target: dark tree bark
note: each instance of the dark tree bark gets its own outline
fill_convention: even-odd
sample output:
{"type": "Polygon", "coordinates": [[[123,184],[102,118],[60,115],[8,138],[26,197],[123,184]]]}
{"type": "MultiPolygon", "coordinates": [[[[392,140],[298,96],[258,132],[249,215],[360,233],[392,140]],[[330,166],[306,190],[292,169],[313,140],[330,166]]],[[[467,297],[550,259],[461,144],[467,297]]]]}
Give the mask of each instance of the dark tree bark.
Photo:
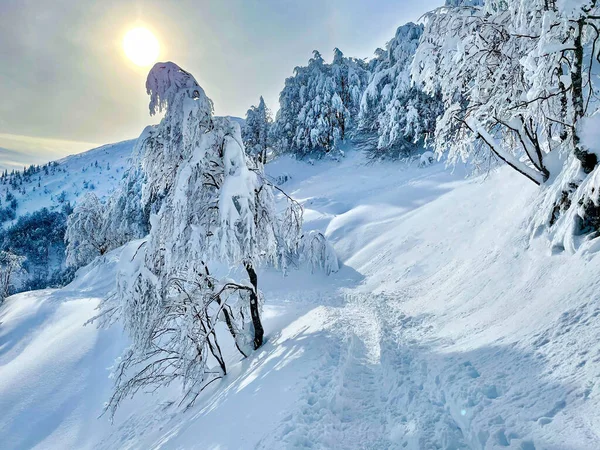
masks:
{"type": "MultiPolygon", "coordinates": [[[[234,343],[239,352],[245,357],[247,357],[246,353],[242,350],[238,344],[237,335],[233,322],[232,316],[227,308],[228,305],[224,305],[222,310],[225,320],[226,324],[231,335],[234,340],[234,343]]],[[[220,296],[217,296],[216,301],[221,307],[222,303],[222,300],[220,296]]],[[[205,266],[205,271],[207,276],[211,276],[208,267],[205,266]]],[[[210,280],[209,284],[212,289],[214,286],[210,280]]]]}
{"type": "MultiPolygon", "coordinates": [[[[580,18],[577,23],[577,27],[575,31],[574,46],[574,54],[573,67],[571,73],[572,90],[574,115],[574,122],[580,120],[584,115],[583,75],[584,51],[582,43],[582,35],[585,22],[585,18],[580,18]]],[[[596,154],[588,152],[580,147],[580,139],[575,129],[573,129],[573,136],[574,154],[581,163],[582,170],[587,174],[591,173],[598,163],[596,154]]]]}
{"type": "MultiPolygon", "coordinates": [[[[232,318],[230,313],[227,309],[227,304],[222,310],[224,315],[225,321],[229,331],[233,338],[235,346],[242,356],[246,357],[248,356],[240,347],[237,340],[237,334],[233,324],[232,318]]],[[[220,296],[217,300],[218,304],[221,305],[221,301],[220,296]]]]}
{"type": "Polygon", "coordinates": [[[245,268],[246,270],[253,288],[250,294],[250,306],[251,316],[254,328],[254,348],[255,350],[262,346],[263,342],[264,330],[260,317],[258,299],[257,274],[251,262],[245,262],[245,268]]]}
{"type": "MultiPolygon", "coordinates": [[[[218,343],[216,334],[213,329],[209,334],[207,338],[208,344],[209,344],[209,348],[212,354],[217,361],[224,375],[228,374],[227,373],[226,365],[222,355],[221,349],[218,343]],[[212,336],[212,341],[210,340],[212,336]]],[[[206,327],[201,320],[202,327],[205,333],[207,331],[206,327]]],[[[198,345],[198,355],[201,355],[201,349],[198,345]]]]}
{"type": "Polygon", "coordinates": [[[259,158],[260,161],[263,165],[267,163],[267,150],[266,146],[263,146],[259,158]]]}

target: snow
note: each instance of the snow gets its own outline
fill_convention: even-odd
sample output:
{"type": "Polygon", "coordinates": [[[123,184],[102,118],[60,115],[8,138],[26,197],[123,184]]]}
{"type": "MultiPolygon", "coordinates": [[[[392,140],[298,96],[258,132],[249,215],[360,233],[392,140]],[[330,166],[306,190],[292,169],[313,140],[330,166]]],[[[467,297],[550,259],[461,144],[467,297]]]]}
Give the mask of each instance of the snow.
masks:
{"type": "MultiPolygon", "coordinates": [[[[175,64],[171,62],[158,62],[153,66],[148,75],[146,83],[146,89],[151,98],[149,105],[150,114],[154,115],[158,112],[166,111],[168,107],[175,99],[178,93],[183,90],[193,91],[189,97],[200,100],[194,107],[201,110],[208,109],[212,114],[212,102],[206,98],[204,91],[198,84],[192,75],[185,71],[175,64]]],[[[189,112],[183,116],[189,116],[189,112]]]]}
{"type": "Polygon", "coordinates": [[[426,167],[430,165],[435,162],[436,158],[433,152],[429,151],[425,151],[420,157],[419,161],[419,165],[422,167],[426,167]]]}
{"type": "Polygon", "coordinates": [[[480,178],[466,178],[460,167],[450,172],[440,162],[421,169],[418,163],[367,162],[363,155],[350,150],[340,162],[322,160],[313,165],[285,157],[266,165],[269,176],[286,180],[282,187],[305,206],[305,229],[323,232],[332,244],[342,264],[339,271],[330,275],[290,270],[288,277],[265,269],[258,276],[265,295],[264,321],[267,343],[248,359],[240,361],[233,351],[227,353],[232,369],[223,381],[211,385],[193,408],[183,413],[168,402],[179,387],[137,397],[118,411],[112,426],[105,417],[97,418],[110,391],[109,368],[126,344],[117,326],[104,330],[82,324],[94,314],[96,305],[113,287],[119,249],[80,271],[75,281],[64,289],[23,293],[9,298],[0,309],[0,437],[3,448],[97,448],[230,449],[245,448],[432,449],[596,449],[600,447],[600,309],[597,305],[599,255],[592,253],[550,254],[543,238],[531,240],[526,226],[537,191],[532,183],[507,167],[480,178]]]}
{"type": "Polygon", "coordinates": [[[580,126],[581,139],[581,143],[593,152],[597,154],[600,153],[600,149],[598,144],[600,136],[600,115],[598,114],[582,119],[580,126]]]}
{"type": "Polygon", "coordinates": [[[111,426],[104,420],[97,420],[99,409],[110,393],[106,370],[112,363],[124,343],[117,328],[108,331],[98,330],[93,326],[82,326],[93,315],[100,299],[114,283],[116,255],[112,255],[101,264],[84,269],[76,281],[62,290],[44,290],[24,293],[11,297],[0,311],[0,412],[0,440],[2,448],[88,448],[92,446],[90,439],[102,431],[109,434],[111,426]]]}

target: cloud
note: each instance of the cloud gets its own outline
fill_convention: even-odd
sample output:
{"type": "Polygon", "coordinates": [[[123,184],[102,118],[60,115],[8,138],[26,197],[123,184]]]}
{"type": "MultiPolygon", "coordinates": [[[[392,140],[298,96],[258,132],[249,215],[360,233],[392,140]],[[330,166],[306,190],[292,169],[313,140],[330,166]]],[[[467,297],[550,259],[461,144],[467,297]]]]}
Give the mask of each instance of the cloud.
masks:
{"type": "Polygon", "coordinates": [[[16,169],[21,169],[25,166],[33,164],[41,164],[90,149],[100,145],[94,143],[64,140],[49,138],[42,138],[0,133],[0,168],[9,170],[16,169]]]}

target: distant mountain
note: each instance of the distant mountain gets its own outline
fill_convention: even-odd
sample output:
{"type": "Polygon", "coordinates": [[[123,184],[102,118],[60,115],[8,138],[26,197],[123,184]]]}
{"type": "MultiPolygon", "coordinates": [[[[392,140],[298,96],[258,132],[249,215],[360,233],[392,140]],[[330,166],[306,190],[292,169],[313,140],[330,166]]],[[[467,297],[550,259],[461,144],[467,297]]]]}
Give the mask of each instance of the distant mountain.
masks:
{"type": "Polygon", "coordinates": [[[136,140],[129,140],[118,143],[105,145],[79,154],[69,156],[54,162],[39,166],[31,166],[25,171],[6,172],[0,179],[0,205],[5,206],[6,195],[12,195],[17,199],[16,217],[33,212],[45,207],[51,210],[58,210],[67,202],[74,204],[80,196],[92,191],[102,199],[113,191],[129,166],[129,160],[136,140]]]}

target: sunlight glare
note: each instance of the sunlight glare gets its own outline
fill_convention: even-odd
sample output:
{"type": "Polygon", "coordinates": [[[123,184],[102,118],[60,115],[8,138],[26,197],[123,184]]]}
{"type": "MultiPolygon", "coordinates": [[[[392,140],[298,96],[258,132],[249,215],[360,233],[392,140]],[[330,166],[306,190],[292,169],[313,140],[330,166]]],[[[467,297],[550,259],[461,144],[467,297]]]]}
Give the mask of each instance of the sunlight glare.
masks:
{"type": "Polygon", "coordinates": [[[156,38],[148,29],[140,27],[141,28],[134,28],[126,33],[123,40],[123,48],[126,55],[133,63],[139,66],[148,66],[152,64],[157,60],[159,53],[159,44],[156,38]]]}

